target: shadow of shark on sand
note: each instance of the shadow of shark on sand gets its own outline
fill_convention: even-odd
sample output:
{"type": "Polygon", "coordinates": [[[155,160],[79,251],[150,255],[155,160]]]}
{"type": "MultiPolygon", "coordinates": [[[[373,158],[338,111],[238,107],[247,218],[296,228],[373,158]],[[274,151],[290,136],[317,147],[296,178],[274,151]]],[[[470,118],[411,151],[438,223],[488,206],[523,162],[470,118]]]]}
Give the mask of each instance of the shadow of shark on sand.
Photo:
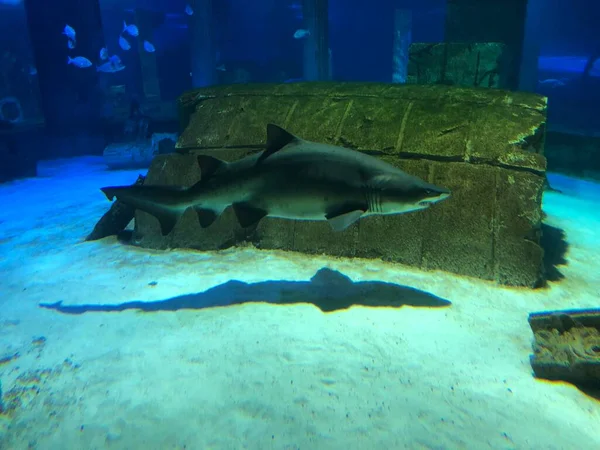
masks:
{"type": "Polygon", "coordinates": [[[154,302],[134,301],[113,305],[89,304],[68,306],[59,301],[55,303],[40,303],[41,307],[67,314],[81,314],[89,312],[117,312],[133,309],[140,310],[144,312],[173,311],[185,309],[199,309],[229,306],[252,302],[257,302],[284,305],[305,303],[314,305],[325,313],[347,309],[355,305],[371,307],[384,307],[399,308],[406,305],[416,307],[449,307],[452,302],[423,291],[410,287],[379,281],[368,281],[354,282],[348,277],[337,271],[327,268],[322,268],[308,281],[266,281],[255,283],[247,283],[235,280],[229,281],[200,293],[189,294],[154,302]]]}

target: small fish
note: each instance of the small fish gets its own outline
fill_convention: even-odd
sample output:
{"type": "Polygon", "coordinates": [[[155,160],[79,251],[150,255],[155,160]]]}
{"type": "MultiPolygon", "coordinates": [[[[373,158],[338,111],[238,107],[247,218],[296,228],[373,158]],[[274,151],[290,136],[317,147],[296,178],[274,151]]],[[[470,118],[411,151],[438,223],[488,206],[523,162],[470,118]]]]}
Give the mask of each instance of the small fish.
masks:
{"type": "Polygon", "coordinates": [[[73,27],[69,26],[70,25],[65,25],[64,29],[62,34],[65,35],[71,40],[75,41],[76,39],[76,33],[73,27]]]}
{"type": "Polygon", "coordinates": [[[130,44],[123,36],[119,36],[119,45],[122,49],[126,51],[131,49],[131,45],[130,44]]]}
{"type": "Polygon", "coordinates": [[[37,68],[34,66],[30,65],[28,71],[29,75],[33,76],[37,75],[37,68]]]}
{"type": "Polygon", "coordinates": [[[222,71],[225,72],[227,70],[225,64],[222,64],[216,67],[217,72],[218,71],[222,71]]]}
{"type": "Polygon", "coordinates": [[[155,52],[155,48],[153,44],[146,40],[145,40],[143,44],[144,50],[150,53],[151,53],[155,52]]]}
{"type": "Polygon", "coordinates": [[[117,55],[116,54],[109,57],[109,60],[114,63],[117,64],[121,63],[121,58],[117,55]]]}
{"type": "Polygon", "coordinates": [[[100,50],[99,55],[100,59],[102,60],[106,60],[108,57],[108,51],[106,47],[104,47],[100,50]]]}
{"type": "Polygon", "coordinates": [[[84,57],[80,56],[74,58],[68,57],[68,61],[67,62],[68,64],[72,64],[79,68],[87,68],[91,66],[92,64],[90,60],[84,57]]]}
{"type": "Polygon", "coordinates": [[[68,42],[68,48],[70,49],[74,49],[76,46],[76,41],[75,41],[71,39],[69,39],[68,42]]]}
{"type": "Polygon", "coordinates": [[[194,13],[193,9],[192,8],[189,4],[186,4],[185,11],[185,13],[189,16],[193,15],[194,13]]]}
{"type": "Polygon", "coordinates": [[[98,72],[110,73],[113,73],[118,72],[125,69],[125,68],[124,64],[123,66],[120,61],[118,62],[109,61],[97,67],[96,68],[98,72]]]}
{"type": "Polygon", "coordinates": [[[305,29],[299,29],[297,30],[296,30],[293,36],[296,39],[302,39],[307,37],[310,35],[310,31],[305,29]]]}
{"type": "Polygon", "coordinates": [[[545,85],[549,86],[553,88],[565,86],[566,84],[564,79],[543,79],[545,80],[540,80],[537,82],[541,85],[545,85]]]}
{"type": "Polygon", "coordinates": [[[135,37],[139,35],[139,31],[137,26],[133,24],[127,25],[125,21],[123,23],[124,27],[122,32],[126,32],[130,35],[135,37]]]}

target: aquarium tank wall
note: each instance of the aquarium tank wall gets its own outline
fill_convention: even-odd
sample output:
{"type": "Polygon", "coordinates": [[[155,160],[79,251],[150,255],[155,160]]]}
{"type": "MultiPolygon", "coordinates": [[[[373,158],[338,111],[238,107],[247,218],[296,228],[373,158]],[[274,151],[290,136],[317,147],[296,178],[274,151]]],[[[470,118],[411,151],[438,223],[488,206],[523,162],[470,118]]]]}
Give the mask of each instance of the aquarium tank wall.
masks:
{"type": "Polygon", "coordinates": [[[521,449],[600,450],[600,109],[600,1],[583,0],[0,0],[0,325],[0,449],[407,449],[521,449]]]}

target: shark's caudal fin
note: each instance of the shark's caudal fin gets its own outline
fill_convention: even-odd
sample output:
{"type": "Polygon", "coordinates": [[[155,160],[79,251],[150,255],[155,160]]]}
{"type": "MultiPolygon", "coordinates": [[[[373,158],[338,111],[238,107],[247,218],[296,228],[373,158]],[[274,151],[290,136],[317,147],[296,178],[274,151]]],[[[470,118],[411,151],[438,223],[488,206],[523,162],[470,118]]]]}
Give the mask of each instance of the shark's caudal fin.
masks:
{"type": "Polygon", "coordinates": [[[267,158],[292,142],[300,140],[299,138],[280,127],[274,124],[267,124],[267,137],[266,148],[258,159],[256,164],[259,164],[267,158]]]}
{"type": "MultiPolygon", "coordinates": [[[[155,217],[159,222],[162,234],[166,235],[170,233],[184,213],[183,208],[172,207],[172,200],[186,190],[185,188],[166,186],[137,186],[121,186],[105,187],[101,189],[108,199],[112,201],[115,197],[121,202],[134,208],[148,213],[155,217]]],[[[202,228],[208,227],[218,218],[219,214],[212,210],[204,208],[200,205],[195,205],[193,208],[197,215],[200,224],[202,228]]]]}
{"type": "Polygon", "coordinates": [[[109,201],[113,201],[116,196],[120,188],[121,187],[104,187],[100,189],[105,195],[109,201]]]}
{"type": "Polygon", "coordinates": [[[166,191],[168,190],[174,193],[181,190],[175,188],[169,189],[156,186],[114,186],[101,188],[101,190],[110,201],[116,198],[123,203],[132,207],[148,213],[157,218],[160,225],[162,234],[166,235],[170,233],[182,215],[180,211],[168,208],[167,206],[155,201],[150,200],[152,194],[162,190],[166,191]]]}

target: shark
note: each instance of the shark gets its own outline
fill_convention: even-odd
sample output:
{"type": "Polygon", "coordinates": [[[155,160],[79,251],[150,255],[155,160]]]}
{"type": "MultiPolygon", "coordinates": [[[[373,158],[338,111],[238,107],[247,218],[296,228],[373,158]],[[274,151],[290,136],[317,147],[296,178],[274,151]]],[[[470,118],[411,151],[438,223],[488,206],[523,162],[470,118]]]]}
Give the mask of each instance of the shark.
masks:
{"type": "Polygon", "coordinates": [[[263,151],[232,162],[227,162],[209,155],[198,155],[197,160],[200,171],[200,181],[188,188],[173,186],[147,185],[113,186],[100,188],[109,200],[115,199],[134,208],[148,213],[157,218],[163,235],[169,234],[186,211],[191,207],[196,213],[201,227],[206,228],[213,224],[226,208],[232,207],[241,227],[246,228],[256,225],[265,217],[272,217],[297,220],[327,221],[333,231],[343,231],[360,219],[375,215],[392,215],[423,210],[451,196],[450,190],[430,183],[411,175],[376,157],[356,150],[303,139],[274,124],[268,124],[266,144],[263,151]]]}

